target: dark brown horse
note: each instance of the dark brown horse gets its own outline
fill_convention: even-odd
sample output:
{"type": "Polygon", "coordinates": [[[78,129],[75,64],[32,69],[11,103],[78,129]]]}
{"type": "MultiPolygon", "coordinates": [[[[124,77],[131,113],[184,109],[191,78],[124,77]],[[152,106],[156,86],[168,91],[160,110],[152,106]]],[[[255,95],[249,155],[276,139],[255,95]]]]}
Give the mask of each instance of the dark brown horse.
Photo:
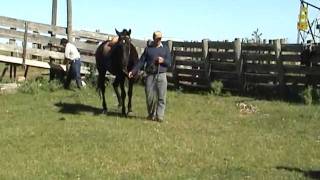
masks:
{"type": "Polygon", "coordinates": [[[106,102],[105,97],[105,89],[106,71],[107,71],[116,76],[114,80],[113,85],[119,104],[122,108],[122,113],[125,117],[130,112],[132,112],[132,97],[134,78],[128,78],[128,74],[133,68],[138,61],[138,54],[135,48],[131,42],[131,29],[129,30],[124,29],[122,32],[116,31],[118,37],[118,41],[112,47],[109,52],[107,47],[110,42],[106,41],[99,45],[97,49],[95,54],[96,60],[96,66],[99,74],[98,77],[98,89],[102,98],[103,111],[106,112],[108,111],[106,102]],[[128,111],[126,111],[125,101],[126,97],[128,93],[128,111]],[[128,80],[128,90],[126,94],[125,88],[125,82],[127,78],[128,80]],[[119,92],[119,86],[120,84],[121,94],[119,92]]]}

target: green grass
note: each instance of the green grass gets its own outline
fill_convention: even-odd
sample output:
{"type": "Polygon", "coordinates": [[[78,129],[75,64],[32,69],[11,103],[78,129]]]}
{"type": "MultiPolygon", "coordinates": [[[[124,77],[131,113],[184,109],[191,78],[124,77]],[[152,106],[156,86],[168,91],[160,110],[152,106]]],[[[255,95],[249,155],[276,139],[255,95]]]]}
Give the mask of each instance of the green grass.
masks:
{"type": "Polygon", "coordinates": [[[101,103],[97,94],[94,89],[86,88],[80,91],[71,91],[59,90],[54,92],[40,91],[35,94],[25,94],[21,93],[0,96],[0,179],[310,179],[319,177],[320,165],[320,136],[319,132],[320,122],[320,107],[315,105],[307,106],[276,101],[262,101],[241,97],[224,97],[202,94],[193,94],[169,91],[165,123],[158,123],[145,120],[146,112],[144,89],[137,85],[134,94],[134,115],[130,118],[124,118],[117,115],[116,99],[109,85],[107,94],[108,108],[112,111],[109,116],[100,114],[101,103]],[[239,100],[255,105],[259,108],[259,112],[254,114],[241,114],[235,105],[239,100]]]}

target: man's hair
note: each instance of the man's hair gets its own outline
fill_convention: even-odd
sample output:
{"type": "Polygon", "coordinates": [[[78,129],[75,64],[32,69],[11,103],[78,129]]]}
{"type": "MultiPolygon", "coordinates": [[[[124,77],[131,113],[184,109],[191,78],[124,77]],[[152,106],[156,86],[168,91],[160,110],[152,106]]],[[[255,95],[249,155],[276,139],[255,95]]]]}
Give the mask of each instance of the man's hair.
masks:
{"type": "Polygon", "coordinates": [[[60,42],[60,45],[67,44],[69,42],[66,38],[62,38],[60,42]]]}

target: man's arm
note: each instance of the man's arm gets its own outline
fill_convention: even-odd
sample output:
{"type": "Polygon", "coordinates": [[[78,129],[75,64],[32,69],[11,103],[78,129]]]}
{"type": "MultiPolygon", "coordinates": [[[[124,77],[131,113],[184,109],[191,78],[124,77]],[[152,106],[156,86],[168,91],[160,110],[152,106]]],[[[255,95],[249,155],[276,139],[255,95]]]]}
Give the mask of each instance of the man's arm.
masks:
{"type": "Polygon", "coordinates": [[[146,57],[147,51],[148,48],[146,47],[144,51],[139,60],[139,61],[135,66],[129,73],[129,78],[132,78],[144,65],[146,61],[146,57]]]}
{"type": "Polygon", "coordinates": [[[164,65],[162,66],[170,67],[171,63],[171,56],[170,52],[168,48],[165,48],[165,56],[163,57],[158,57],[157,62],[158,63],[164,65]]]}

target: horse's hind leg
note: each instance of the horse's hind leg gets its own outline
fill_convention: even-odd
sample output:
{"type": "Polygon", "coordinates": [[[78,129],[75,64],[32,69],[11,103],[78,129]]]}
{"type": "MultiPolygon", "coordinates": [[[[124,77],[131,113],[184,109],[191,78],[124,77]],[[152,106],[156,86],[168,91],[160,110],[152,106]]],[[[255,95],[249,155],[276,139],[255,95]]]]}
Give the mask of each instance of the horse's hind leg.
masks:
{"type": "Polygon", "coordinates": [[[132,112],[132,101],[131,103],[133,91],[133,86],[134,80],[133,79],[129,79],[128,95],[128,113],[132,112]]]}
{"type": "Polygon", "coordinates": [[[105,98],[105,79],[106,79],[105,77],[106,71],[99,71],[98,82],[98,89],[99,89],[101,94],[100,94],[102,98],[102,101],[103,113],[107,113],[107,106],[105,98]]]}
{"type": "Polygon", "coordinates": [[[116,76],[114,82],[113,83],[113,87],[117,97],[118,103],[118,107],[121,107],[122,105],[121,97],[120,96],[119,89],[118,89],[120,81],[119,76],[116,76]]]}

